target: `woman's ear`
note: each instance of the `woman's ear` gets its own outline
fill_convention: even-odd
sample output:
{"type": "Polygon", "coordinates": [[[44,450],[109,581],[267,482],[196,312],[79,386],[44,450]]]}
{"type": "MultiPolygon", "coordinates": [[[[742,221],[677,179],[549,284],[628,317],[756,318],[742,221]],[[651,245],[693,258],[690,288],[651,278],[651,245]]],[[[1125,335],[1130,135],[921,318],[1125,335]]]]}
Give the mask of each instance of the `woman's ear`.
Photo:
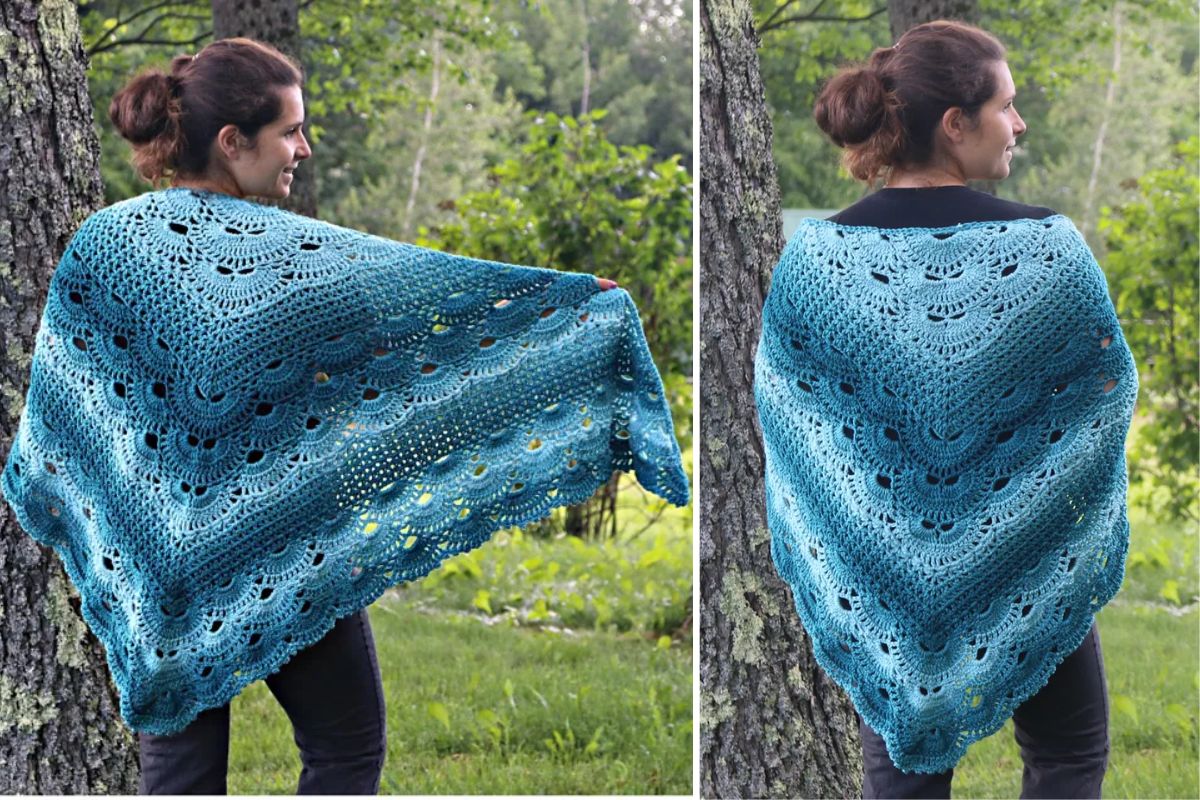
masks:
{"type": "Polygon", "coordinates": [[[247,147],[247,140],[241,134],[236,125],[228,124],[220,129],[216,136],[216,142],[219,149],[225,158],[230,161],[237,160],[241,151],[247,147]]]}
{"type": "Polygon", "coordinates": [[[945,111],[941,120],[941,128],[943,133],[951,143],[958,144],[964,140],[967,130],[967,120],[961,107],[952,106],[945,111]]]}

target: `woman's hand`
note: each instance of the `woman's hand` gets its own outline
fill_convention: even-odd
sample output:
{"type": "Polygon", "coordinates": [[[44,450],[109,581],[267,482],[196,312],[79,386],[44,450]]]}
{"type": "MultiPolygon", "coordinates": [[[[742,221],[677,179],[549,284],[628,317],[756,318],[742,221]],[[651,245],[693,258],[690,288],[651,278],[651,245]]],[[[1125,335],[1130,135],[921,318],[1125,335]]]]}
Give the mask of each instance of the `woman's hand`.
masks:
{"type": "Polygon", "coordinates": [[[611,289],[617,287],[618,284],[614,281],[608,279],[600,278],[596,278],[600,286],[601,290],[606,290],[611,289]]]}

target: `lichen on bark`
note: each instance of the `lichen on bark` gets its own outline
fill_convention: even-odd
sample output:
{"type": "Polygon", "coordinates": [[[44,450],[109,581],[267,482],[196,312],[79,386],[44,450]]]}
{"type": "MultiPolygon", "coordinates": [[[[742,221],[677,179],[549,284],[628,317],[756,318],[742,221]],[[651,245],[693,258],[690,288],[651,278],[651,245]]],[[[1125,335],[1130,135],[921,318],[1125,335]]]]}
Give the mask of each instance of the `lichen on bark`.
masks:
{"type": "Polygon", "coordinates": [[[18,685],[5,675],[0,675],[0,737],[15,728],[24,734],[35,734],[39,729],[56,716],[57,712],[54,697],[50,694],[33,692],[24,687],[18,685]]]}
{"type": "Polygon", "coordinates": [[[87,627],[78,614],[71,606],[70,598],[80,598],[74,587],[59,572],[55,571],[50,575],[49,590],[45,599],[46,618],[53,625],[56,644],[56,660],[59,665],[66,667],[80,669],[87,663],[88,653],[85,647],[88,635],[87,627]]]}

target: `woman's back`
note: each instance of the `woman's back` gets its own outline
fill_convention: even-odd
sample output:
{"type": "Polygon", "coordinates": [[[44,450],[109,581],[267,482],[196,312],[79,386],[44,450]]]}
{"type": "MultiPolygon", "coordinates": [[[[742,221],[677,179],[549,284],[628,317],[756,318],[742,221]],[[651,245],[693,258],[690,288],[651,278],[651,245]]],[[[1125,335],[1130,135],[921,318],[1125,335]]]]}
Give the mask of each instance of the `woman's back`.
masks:
{"type": "Polygon", "coordinates": [[[1046,683],[1065,657],[1080,647],[1098,611],[1119,589],[1128,539],[1123,444],[1137,389],[1136,372],[1097,263],[1069,218],[1046,209],[1003,201],[962,186],[882,190],[828,220],[805,219],[790,239],[772,276],[755,363],[755,393],[765,445],[767,514],[775,566],[790,586],[818,662],[850,695],[863,718],[883,739],[896,769],[939,774],[953,769],[970,743],[991,734],[1046,683]]]}

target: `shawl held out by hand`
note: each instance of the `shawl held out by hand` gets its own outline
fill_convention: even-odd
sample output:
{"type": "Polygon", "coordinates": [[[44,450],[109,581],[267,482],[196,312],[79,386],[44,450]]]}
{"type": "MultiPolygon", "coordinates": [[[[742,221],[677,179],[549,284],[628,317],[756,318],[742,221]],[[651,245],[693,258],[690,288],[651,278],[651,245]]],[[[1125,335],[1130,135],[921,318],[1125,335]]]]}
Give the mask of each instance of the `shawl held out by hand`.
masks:
{"type": "Polygon", "coordinates": [[[1063,659],[1081,645],[1099,609],[1115,595],[1123,579],[1128,540],[1124,443],[1137,395],[1137,374],[1100,270],[1086,243],[1067,216],[966,223],[951,227],[886,229],[806,219],[791,238],[772,277],[755,364],[755,394],[765,444],[767,513],[773,563],[788,584],[819,664],[849,695],[861,716],[885,740],[891,759],[904,772],[942,772],[954,766],[970,744],[999,730],[1017,706],[1040,690],[1063,659]]]}
{"type": "Polygon", "coordinates": [[[494,531],[535,521],[559,506],[584,501],[617,470],[632,470],[643,487],[676,504],[687,504],[689,490],[664,393],[632,301],[623,289],[601,290],[595,277],[450,255],[333,225],[227,195],[176,188],[121,201],[89,217],[76,233],[54,273],[37,337],[26,404],[0,484],[23,529],[57,551],[80,597],[83,617],[106,649],[124,720],[137,732],[175,733],[205,709],[219,706],[323,636],[337,620],[373,602],[390,586],[424,576],[450,556],[480,546],[494,531]]]}

